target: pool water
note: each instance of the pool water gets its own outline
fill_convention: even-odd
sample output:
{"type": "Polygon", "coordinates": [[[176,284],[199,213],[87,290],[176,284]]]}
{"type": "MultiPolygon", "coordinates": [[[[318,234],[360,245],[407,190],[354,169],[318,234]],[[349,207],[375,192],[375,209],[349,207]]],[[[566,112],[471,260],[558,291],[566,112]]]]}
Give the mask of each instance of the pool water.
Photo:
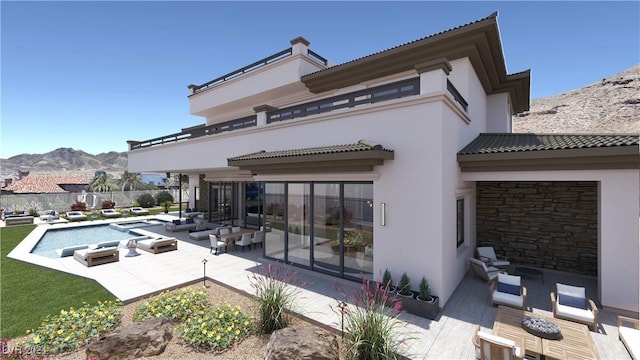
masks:
{"type": "Polygon", "coordinates": [[[110,226],[109,224],[104,224],[100,225],[92,225],[62,229],[48,229],[32,250],[31,253],[51,258],[60,258],[60,253],[62,249],[66,247],[86,244],[90,246],[95,245],[100,242],[114,240],[123,240],[120,245],[122,248],[128,239],[139,236],[139,235],[129,230],[120,230],[110,226]]]}

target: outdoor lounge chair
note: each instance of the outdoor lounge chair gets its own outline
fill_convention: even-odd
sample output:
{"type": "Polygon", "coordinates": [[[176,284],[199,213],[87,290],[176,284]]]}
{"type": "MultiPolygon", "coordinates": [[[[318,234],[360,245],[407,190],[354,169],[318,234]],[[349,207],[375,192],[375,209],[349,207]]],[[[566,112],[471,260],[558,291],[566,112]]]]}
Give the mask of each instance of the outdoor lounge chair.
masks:
{"type": "Polygon", "coordinates": [[[510,265],[509,261],[502,259],[498,259],[496,255],[493,247],[479,247],[476,249],[478,254],[478,258],[486,263],[490,266],[501,268],[506,268],[510,265]]]}
{"type": "Polygon", "coordinates": [[[521,285],[521,276],[515,276],[502,273],[498,273],[497,282],[492,282],[490,289],[492,304],[501,305],[505,305],[519,308],[524,310],[525,308],[527,292],[526,287],[521,285]]]}
{"type": "Polygon", "coordinates": [[[61,250],[61,252],[60,257],[64,257],[73,256],[75,251],[78,250],[88,249],[90,245],[82,244],[84,245],[79,245],[66,247],[61,250]]]}
{"type": "Polygon", "coordinates": [[[149,211],[148,210],[141,207],[133,207],[131,208],[130,208],[129,212],[134,215],[148,215],[149,213],[149,211]]]}
{"type": "Polygon", "coordinates": [[[73,258],[88,267],[119,261],[119,253],[118,249],[114,247],[109,248],[91,249],[86,249],[78,250],[74,251],[73,258]]]}
{"type": "Polygon", "coordinates": [[[226,240],[225,238],[219,239],[217,235],[213,234],[212,233],[209,237],[211,246],[210,249],[210,253],[214,253],[213,254],[218,256],[220,249],[224,249],[226,252],[226,240]]]}
{"type": "Polygon", "coordinates": [[[101,213],[103,217],[108,218],[116,218],[121,216],[122,215],[121,213],[116,211],[113,209],[101,209],[101,213]]]}
{"type": "Polygon", "coordinates": [[[494,335],[490,333],[480,331],[480,326],[477,324],[472,333],[472,342],[476,349],[476,358],[483,360],[489,360],[496,359],[507,360],[524,359],[524,347],[522,343],[518,346],[513,340],[494,335]]]}
{"type": "Polygon", "coordinates": [[[618,315],[618,326],[619,338],[623,343],[630,355],[632,359],[636,360],[640,360],[640,320],[618,315]],[[632,327],[624,326],[622,325],[626,323],[632,325],[632,327]]]}
{"type": "Polygon", "coordinates": [[[551,292],[550,296],[552,304],[552,308],[554,317],[577,322],[585,324],[590,327],[593,331],[597,331],[598,323],[598,309],[593,300],[585,298],[585,288],[556,283],[557,293],[556,299],[556,293],[551,292]]]}
{"type": "Polygon", "coordinates": [[[176,250],[177,250],[178,246],[177,240],[172,237],[168,238],[162,238],[139,240],[137,242],[137,247],[142,250],[155,254],[176,250]]]}
{"type": "Polygon", "coordinates": [[[66,212],[66,214],[67,220],[72,221],[80,221],[87,220],[87,216],[85,215],[80,211],[69,211],[71,212],[66,212]]]}
{"type": "Polygon", "coordinates": [[[488,283],[493,281],[497,279],[499,273],[505,272],[505,270],[496,268],[492,266],[488,266],[483,262],[475,258],[470,258],[469,261],[474,274],[484,280],[488,283]]]}
{"type": "Polygon", "coordinates": [[[44,213],[44,214],[40,216],[40,220],[45,221],[50,221],[59,219],[59,214],[58,212],[54,210],[51,210],[44,213]]]}

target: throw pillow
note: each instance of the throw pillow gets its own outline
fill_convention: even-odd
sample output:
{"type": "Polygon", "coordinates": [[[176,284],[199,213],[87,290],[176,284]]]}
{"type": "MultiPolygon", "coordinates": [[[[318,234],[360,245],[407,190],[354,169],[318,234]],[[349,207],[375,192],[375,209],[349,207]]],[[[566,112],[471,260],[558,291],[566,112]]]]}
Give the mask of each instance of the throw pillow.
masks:
{"type": "Polygon", "coordinates": [[[497,290],[500,292],[506,293],[518,296],[522,295],[521,294],[520,286],[508,284],[500,282],[498,282],[498,285],[497,290]]]}
{"type": "Polygon", "coordinates": [[[180,225],[181,221],[179,220],[173,220],[173,224],[178,225],[180,225]]]}
{"type": "Polygon", "coordinates": [[[186,224],[192,224],[194,223],[194,219],[192,218],[187,218],[186,220],[186,224]]]}
{"type": "Polygon", "coordinates": [[[585,298],[577,297],[575,297],[563,294],[559,294],[558,296],[558,300],[559,304],[576,308],[587,310],[587,302],[585,298]]]}

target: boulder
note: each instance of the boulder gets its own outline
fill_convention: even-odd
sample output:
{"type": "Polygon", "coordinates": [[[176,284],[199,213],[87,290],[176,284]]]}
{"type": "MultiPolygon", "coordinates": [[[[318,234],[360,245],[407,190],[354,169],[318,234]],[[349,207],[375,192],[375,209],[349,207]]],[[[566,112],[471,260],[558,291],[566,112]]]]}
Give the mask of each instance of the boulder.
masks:
{"type": "Polygon", "coordinates": [[[337,340],[335,336],[325,331],[310,327],[289,327],[273,332],[267,345],[266,350],[265,360],[288,360],[292,359],[305,360],[333,360],[338,359],[337,348],[337,340]]]}
{"type": "Polygon", "coordinates": [[[91,357],[95,357],[101,360],[115,358],[137,358],[157,355],[163,353],[167,345],[172,337],[173,327],[167,318],[156,318],[127,326],[121,327],[112,332],[108,333],[93,341],[88,346],[86,352],[87,358],[91,357]]]}

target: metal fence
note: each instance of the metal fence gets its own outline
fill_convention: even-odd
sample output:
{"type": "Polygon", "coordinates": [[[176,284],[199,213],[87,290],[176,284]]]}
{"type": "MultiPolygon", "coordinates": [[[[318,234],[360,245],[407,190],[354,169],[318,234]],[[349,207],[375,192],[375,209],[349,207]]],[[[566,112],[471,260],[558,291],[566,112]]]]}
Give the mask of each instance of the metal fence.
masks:
{"type": "MultiPolygon", "coordinates": [[[[77,201],[81,201],[87,203],[87,209],[100,209],[103,201],[110,200],[115,202],[117,208],[131,207],[139,196],[146,193],[150,194],[155,198],[156,194],[161,191],[167,191],[174,197],[174,202],[178,202],[179,198],[179,189],[170,189],[168,190],[121,191],[105,192],[61,193],[23,194],[2,194],[0,197],[0,206],[7,211],[27,211],[34,209],[39,212],[51,210],[55,210],[62,213],[70,210],[72,204],[77,201]]],[[[188,191],[182,190],[182,202],[188,202],[189,198],[188,191]]]]}

